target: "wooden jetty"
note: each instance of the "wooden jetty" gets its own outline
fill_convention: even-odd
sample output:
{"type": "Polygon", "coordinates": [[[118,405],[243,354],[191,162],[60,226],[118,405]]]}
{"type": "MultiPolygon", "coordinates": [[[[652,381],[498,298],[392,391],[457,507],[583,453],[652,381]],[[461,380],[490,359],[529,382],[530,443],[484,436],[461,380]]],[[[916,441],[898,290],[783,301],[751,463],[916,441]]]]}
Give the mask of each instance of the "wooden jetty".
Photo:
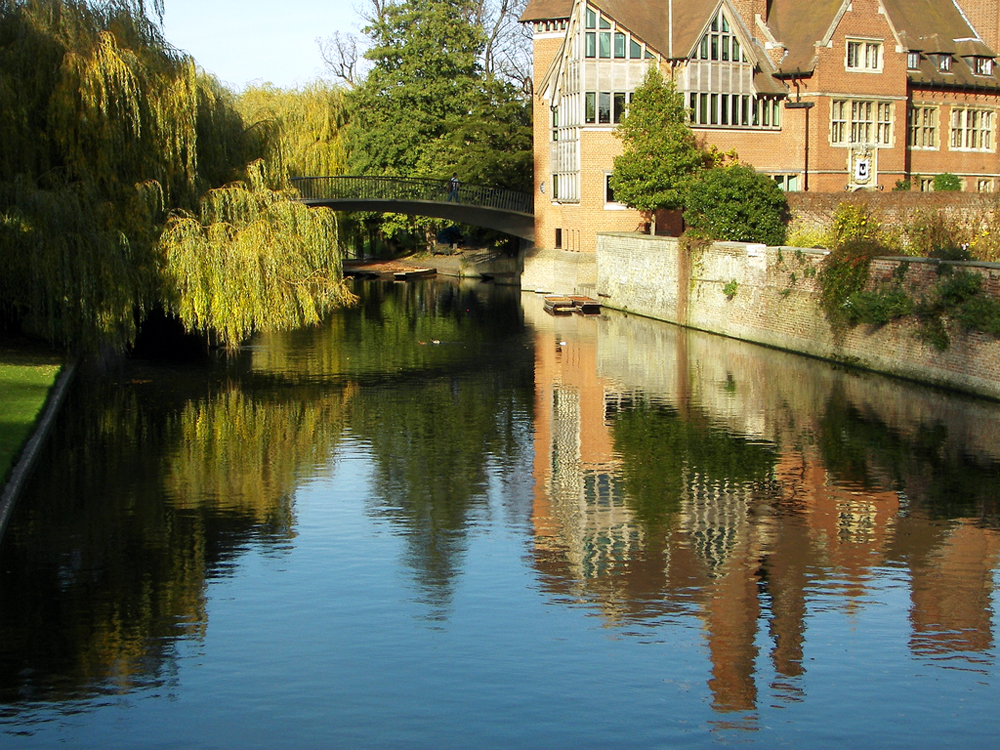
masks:
{"type": "Polygon", "coordinates": [[[432,268],[414,268],[412,269],[400,270],[393,273],[393,278],[398,281],[405,281],[413,279],[436,275],[436,269],[432,268]]]}

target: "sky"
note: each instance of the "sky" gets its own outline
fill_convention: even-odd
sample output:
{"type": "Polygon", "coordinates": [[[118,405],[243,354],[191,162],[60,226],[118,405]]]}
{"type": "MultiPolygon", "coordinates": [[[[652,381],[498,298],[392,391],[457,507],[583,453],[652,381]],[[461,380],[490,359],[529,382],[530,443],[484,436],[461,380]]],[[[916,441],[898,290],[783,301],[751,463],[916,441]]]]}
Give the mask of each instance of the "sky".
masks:
{"type": "Polygon", "coordinates": [[[235,90],[241,90],[251,83],[269,82],[283,88],[303,85],[319,77],[327,77],[316,39],[329,37],[336,31],[358,34],[361,23],[359,14],[355,9],[361,7],[361,0],[164,0],[164,34],[169,43],[193,56],[199,65],[235,90]]]}

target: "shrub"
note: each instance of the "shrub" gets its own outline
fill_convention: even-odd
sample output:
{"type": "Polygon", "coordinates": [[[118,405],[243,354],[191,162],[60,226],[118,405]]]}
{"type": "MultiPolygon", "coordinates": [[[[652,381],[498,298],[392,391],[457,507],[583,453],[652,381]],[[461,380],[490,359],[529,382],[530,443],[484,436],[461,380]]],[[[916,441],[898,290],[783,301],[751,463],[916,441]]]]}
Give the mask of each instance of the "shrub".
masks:
{"type": "Polygon", "coordinates": [[[966,232],[954,223],[947,221],[938,211],[919,212],[907,230],[911,252],[920,257],[936,258],[943,260],[969,260],[969,255],[967,249],[966,232]]]}
{"type": "Polygon", "coordinates": [[[823,267],[819,275],[821,304],[829,322],[834,331],[842,331],[856,322],[850,310],[849,298],[863,290],[867,282],[871,261],[876,257],[886,254],[886,248],[876,240],[866,237],[854,236],[842,242],[824,259],[823,267]]]}
{"type": "Polygon", "coordinates": [[[830,247],[833,243],[830,232],[825,228],[795,226],[794,224],[789,227],[785,241],[785,245],[801,248],[823,248],[830,247]]]}
{"type": "Polygon", "coordinates": [[[938,192],[945,191],[962,191],[962,180],[955,174],[945,172],[935,175],[933,179],[933,190],[938,192]]]}
{"type": "Polygon", "coordinates": [[[881,242],[882,232],[882,223],[867,207],[841,203],[835,212],[833,218],[833,232],[834,242],[837,246],[857,240],[873,242],[881,242]]]}
{"type": "Polygon", "coordinates": [[[901,287],[893,287],[886,290],[856,292],[848,297],[845,307],[845,314],[850,324],[864,323],[875,326],[884,325],[892,320],[906,316],[913,312],[914,305],[912,300],[901,287]]]}
{"type": "Polygon", "coordinates": [[[911,179],[903,179],[901,178],[896,181],[893,191],[910,191],[912,186],[911,179]]]}
{"type": "Polygon", "coordinates": [[[705,171],[688,189],[685,196],[685,221],[694,233],[714,239],[730,241],[759,242],[774,246],[784,243],[788,216],[788,206],[783,192],[770,177],[759,173],[747,165],[737,163],[722,167],[718,167],[705,171]]]}

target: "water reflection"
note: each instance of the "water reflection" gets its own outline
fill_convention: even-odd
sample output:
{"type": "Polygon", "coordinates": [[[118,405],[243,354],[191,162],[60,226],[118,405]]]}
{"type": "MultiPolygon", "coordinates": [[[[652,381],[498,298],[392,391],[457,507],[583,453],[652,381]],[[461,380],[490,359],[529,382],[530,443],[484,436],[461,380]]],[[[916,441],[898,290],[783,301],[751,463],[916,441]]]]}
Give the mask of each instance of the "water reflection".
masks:
{"type": "Polygon", "coordinates": [[[779,702],[801,702],[809,621],[821,606],[849,612],[871,605],[872,583],[901,578],[910,589],[910,649],[915,656],[960,660],[970,667],[994,659],[992,594],[1000,547],[998,528],[998,406],[838,369],[822,363],[624,316],[551,318],[529,302],[526,315],[536,332],[535,563],[559,601],[583,598],[593,602],[608,621],[624,628],[657,628],[688,613],[702,621],[712,664],[708,684],[716,712],[757,711],[760,699],[759,649],[766,648],[773,672],[769,693],[779,702]]]}
{"type": "MultiPolygon", "coordinates": [[[[603,714],[605,734],[585,734],[594,743],[641,734],[664,746],[662,700],[720,730],[766,730],[761,717],[774,706],[811,711],[810,720],[840,721],[814,694],[833,669],[858,658],[833,646],[854,628],[871,627],[872,648],[895,653],[891,668],[907,679],[918,662],[996,681],[995,602],[1000,543],[1000,407],[624,315],[550,317],[537,297],[490,285],[461,283],[359,285],[362,303],[319,328],[259,338],[238,354],[207,367],[169,368],[136,363],[80,382],[0,550],[0,725],[23,726],[52,711],[101,711],[106,697],[145,692],[184,697],[177,708],[239,700],[191,677],[205,666],[233,671],[278,712],[328,716],[353,728],[340,735],[323,725],[311,739],[321,746],[354,736],[387,704],[384,693],[363,693],[369,673],[409,675],[392,695],[393,711],[465,746],[513,746],[513,731],[537,735],[595,731],[589,723],[617,695],[649,719],[643,727],[603,714]],[[252,592],[258,581],[241,566],[256,555],[287,565],[261,611],[291,611],[295,620],[268,644],[279,676],[244,661],[217,668],[207,652],[220,607],[209,590],[252,592]],[[541,610],[559,612],[566,629],[580,610],[614,637],[598,644],[579,630],[569,651],[541,610]],[[355,496],[363,525],[350,532],[314,521],[317,507],[349,506],[355,496]],[[481,734],[452,735],[451,719],[470,704],[493,717],[481,734]],[[655,689],[630,693],[636,663],[654,675],[655,689]],[[596,678],[608,686],[596,706],[578,686],[596,678]],[[368,571],[360,584],[343,572],[345,560],[368,571]],[[182,653],[191,642],[207,650],[194,666],[182,653]],[[303,656],[326,666],[310,682],[303,656]],[[589,661],[622,670],[593,677],[589,661]],[[485,671],[497,688],[493,694],[476,681],[485,671]],[[440,728],[425,717],[447,706],[440,728]],[[346,548],[337,568],[332,539],[346,548]],[[389,529],[390,545],[369,529],[389,529]]],[[[848,687],[833,691],[833,704],[853,698],[848,687]]],[[[275,730],[256,741],[290,743],[275,730]]]]}
{"type": "Polygon", "coordinates": [[[206,629],[205,586],[210,578],[231,575],[240,555],[253,545],[279,554],[290,549],[295,537],[294,492],[304,482],[336,472],[337,448],[346,431],[367,445],[375,468],[370,512],[404,529],[409,548],[406,559],[436,619],[446,615],[450,588],[458,571],[471,510],[482,503],[488,476],[516,465],[527,446],[517,425],[529,421],[532,353],[523,343],[519,298],[515,290],[474,285],[373,285],[359,306],[321,328],[261,337],[241,352],[205,368],[176,369],[131,363],[114,372],[81,378],[29,494],[23,500],[3,545],[0,611],[0,702],[57,701],[165,684],[177,639],[202,638],[206,629]]]}
{"type": "Polygon", "coordinates": [[[341,434],[344,392],[247,390],[193,371],[152,370],[139,366],[120,372],[117,377],[83,378],[74,392],[31,489],[17,509],[17,519],[4,539],[0,609],[0,701],[69,700],[92,694],[113,693],[169,682],[174,645],[178,639],[202,638],[206,627],[205,586],[208,578],[228,574],[235,558],[251,543],[282,549],[294,536],[293,490],[301,475],[326,462],[341,434]]]}

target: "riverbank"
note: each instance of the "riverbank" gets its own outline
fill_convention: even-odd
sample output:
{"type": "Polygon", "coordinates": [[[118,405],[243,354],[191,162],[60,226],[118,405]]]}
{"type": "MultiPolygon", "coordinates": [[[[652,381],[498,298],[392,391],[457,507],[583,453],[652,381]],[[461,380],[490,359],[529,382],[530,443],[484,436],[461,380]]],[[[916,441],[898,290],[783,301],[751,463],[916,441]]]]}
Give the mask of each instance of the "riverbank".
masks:
{"type": "Polygon", "coordinates": [[[64,357],[43,344],[24,338],[0,338],[0,534],[1,538],[17,494],[30,472],[31,464],[51,424],[74,368],[65,364],[64,357]]]}
{"type": "MultiPolygon", "coordinates": [[[[826,251],[719,241],[692,251],[683,249],[676,238],[611,232],[598,234],[596,254],[536,249],[525,258],[521,289],[598,297],[603,306],[692,328],[906,379],[1000,401],[1000,339],[985,331],[967,329],[955,316],[941,315],[937,340],[929,336],[919,315],[907,315],[881,325],[859,324],[845,330],[833,330],[823,309],[819,277],[826,251]]],[[[1000,263],[954,262],[907,257],[876,258],[871,269],[873,284],[895,282],[913,300],[940,298],[942,279],[954,272],[979,274],[984,295],[1000,303],[1000,263]]]]}

